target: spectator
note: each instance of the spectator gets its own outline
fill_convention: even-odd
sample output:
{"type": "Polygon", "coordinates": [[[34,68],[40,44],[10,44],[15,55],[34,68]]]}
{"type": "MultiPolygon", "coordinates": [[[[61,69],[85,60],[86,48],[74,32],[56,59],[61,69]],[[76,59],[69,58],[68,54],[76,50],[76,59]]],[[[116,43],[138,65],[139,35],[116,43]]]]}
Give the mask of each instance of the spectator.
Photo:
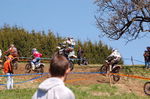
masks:
{"type": "Polygon", "coordinates": [[[0,60],[2,56],[2,50],[0,48],[0,60]]]}
{"type": "Polygon", "coordinates": [[[2,61],[3,63],[2,58],[2,52],[0,48],[0,70],[2,67],[2,61]]]}
{"type": "Polygon", "coordinates": [[[11,75],[13,74],[13,69],[11,65],[11,61],[12,61],[14,57],[11,55],[9,55],[4,63],[4,72],[7,76],[7,89],[12,89],[13,87],[13,79],[11,75]]]}
{"type": "Polygon", "coordinates": [[[78,64],[79,65],[81,65],[83,60],[82,61],[83,57],[83,49],[82,51],[81,47],[79,47],[77,52],[78,64]]]}
{"type": "Polygon", "coordinates": [[[64,80],[66,79],[67,75],[70,71],[69,61],[63,56],[59,55],[57,55],[53,57],[50,64],[49,73],[51,74],[51,78],[49,78],[41,83],[38,88],[38,89],[34,94],[32,98],[33,99],[75,99],[75,97],[72,91],[64,85],[64,80]]]}
{"type": "Polygon", "coordinates": [[[148,63],[149,58],[149,54],[148,51],[144,51],[144,55],[143,53],[145,64],[145,68],[148,68],[149,66],[149,61],[148,63]]]}
{"type": "Polygon", "coordinates": [[[148,46],[146,51],[144,51],[143,57],[144,55],[145,64],[145,68],[150,68],[150,46],[149,48],[148,46]]]}

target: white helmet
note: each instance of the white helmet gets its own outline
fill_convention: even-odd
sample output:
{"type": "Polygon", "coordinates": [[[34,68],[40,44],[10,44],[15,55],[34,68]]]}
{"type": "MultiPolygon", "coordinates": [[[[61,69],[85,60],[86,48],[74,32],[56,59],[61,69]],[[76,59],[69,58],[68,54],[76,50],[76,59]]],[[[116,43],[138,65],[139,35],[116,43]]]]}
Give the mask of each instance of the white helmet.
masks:
{"type": "Polygon", "coordinates": [[[14,47],[14,44],[10,44],[10,47],[14,47]]]}
{"type": "Polygon", "coordinates": [[[117,52],[119,50],[116,49],[112,49],[113,52],[117,52]]]}
{"type": "Polygon", "coordinates": [[[37,51],[36,47],[35,49],[34,47],[32,50],[32,54],[34,51],[37,51]]]}

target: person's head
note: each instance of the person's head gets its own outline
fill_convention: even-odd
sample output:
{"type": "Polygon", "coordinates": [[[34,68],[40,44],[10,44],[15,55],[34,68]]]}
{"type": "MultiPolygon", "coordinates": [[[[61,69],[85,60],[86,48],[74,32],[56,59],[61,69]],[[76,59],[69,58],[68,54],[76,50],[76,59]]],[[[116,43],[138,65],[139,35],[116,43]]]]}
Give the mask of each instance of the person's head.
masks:
{"type": "Polygon", "coordinates": [[[70,71],[70,64],[68,60],[66,59],[67,58],[61,55],[55,55],[52,59],[50,65],[49,71],[52,77],[62,77],[69,73],[70,71]]]}
{"type": "Polygon", "coordinates": [[[14,57],[11,55],[10,55],[6,58],[9,60],[13,60],[14,57]]]}
{"type": "Polygon", "coordinates": [[[81,46],[80,47],[79,45],[78,50],[81,50],[81,46]]]}
{"type": "Polygon", "coordinates": [[[70,37],[66,37],[68,38],[66,39],[70,41],[72,39],[70,37]]]}
{"type": "Polygon", "coordinates": [[[14,44],[10,44],[10,47],[14,47],[14,44]]]}
{"type": "Polygon", "coordinates": [[[147,50],[148,51],[150,51],[150,47],[148,45],[147,50]]]}
{"type": "Polygon", "coordinates": [[[70,40],[72,38],[69,37],[66,39],[70,40]]]}
{"type": "Polygon", "coordinates": [[[35,48],[33,48],[32,50],[32,54],[33,53],[38,50],[35,48]]]}
{"type": "Polygon", "coordinates": [[[112,52],[118,52],[118,50],[117,49],[113,49],[112,52]]]}

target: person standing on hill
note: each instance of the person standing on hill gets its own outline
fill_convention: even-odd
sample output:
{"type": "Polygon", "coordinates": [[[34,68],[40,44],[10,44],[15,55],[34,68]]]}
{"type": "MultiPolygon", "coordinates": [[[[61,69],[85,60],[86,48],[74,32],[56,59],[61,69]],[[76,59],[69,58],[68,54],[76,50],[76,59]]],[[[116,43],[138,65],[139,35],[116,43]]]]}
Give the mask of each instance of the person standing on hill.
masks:
{"type": "Polygon", "coordinates": [[[11,55],[9,55],[6,59],[6,61],[4,63],[4,72],[7,76],[7,89],[12,89],[13,87],[13,79],[11,75],[13,74],[13,69],[11,65],[11,61],[15,58],[11,55]]]}
{"type": "Polygon", "coordinates": [[[51,78],[49,78],[41,83],[38,88],[38,89],[34,94],[32,98],[33,99],[75,99],[75,97],[73,93],[70,89],[65,86],[64,82],[67,76],[70,71],[70,66],[69,66],[70,64],[68,60],[64,56],[60,55],[57,55],[53,57],[50,64],[49,73],[51,74],[51,78]]]}
{"type": "Polygon", "coordinates": [[[145,68],[150,68],[150,47],[147,47],[147,50],[145,50],[143,55],[144,57],[145,64],[145,68]]]}
{"type": "Polygon", "coordinates": [[[78,64],[79,65],[81,65],[83,60],[83,55],[84,51],[80,48],[82,47],[79,47],[77,52],[78,64]]]}

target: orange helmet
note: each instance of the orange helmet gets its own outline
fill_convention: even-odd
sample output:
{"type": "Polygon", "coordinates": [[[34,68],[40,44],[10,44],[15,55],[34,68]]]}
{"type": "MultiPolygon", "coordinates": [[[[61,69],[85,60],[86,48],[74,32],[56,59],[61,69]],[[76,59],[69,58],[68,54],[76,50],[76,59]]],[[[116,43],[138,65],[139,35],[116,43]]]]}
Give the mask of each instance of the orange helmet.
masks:
{"type": "Polygon", "coordinates": [[[11,55],[8,56],[9,59],[13,59],[14,57],[11,55]]]}

